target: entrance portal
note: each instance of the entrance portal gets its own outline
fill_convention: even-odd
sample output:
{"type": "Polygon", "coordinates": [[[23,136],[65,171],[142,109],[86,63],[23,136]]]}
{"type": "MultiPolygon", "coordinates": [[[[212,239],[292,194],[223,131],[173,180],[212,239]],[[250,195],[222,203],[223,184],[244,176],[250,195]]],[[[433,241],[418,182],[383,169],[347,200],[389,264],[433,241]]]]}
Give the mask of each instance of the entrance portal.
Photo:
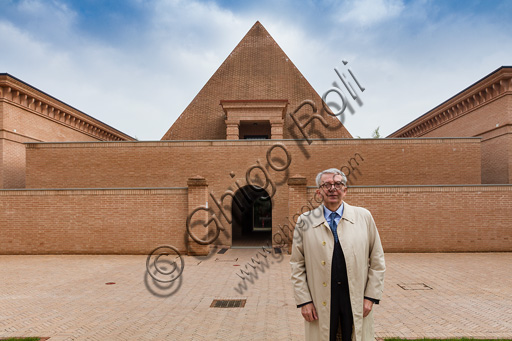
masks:
{"type": "Polygon", "coordinates": [[[272,230],[272,202],[270,197],[264,189],[254,186],[248,185],[239,189],[235,194],[232,205],[232,247],[253,247],[266,246],[268,241],[271,246],[272,230]]]}

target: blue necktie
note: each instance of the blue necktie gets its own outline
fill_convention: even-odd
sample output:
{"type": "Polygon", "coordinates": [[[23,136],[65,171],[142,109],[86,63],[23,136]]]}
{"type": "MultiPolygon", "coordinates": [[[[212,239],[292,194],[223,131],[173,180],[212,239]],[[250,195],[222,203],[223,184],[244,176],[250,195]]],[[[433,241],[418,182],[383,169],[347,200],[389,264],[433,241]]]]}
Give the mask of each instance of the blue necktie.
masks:
{"type": "Polygon", "coordinates": [[[335,219],[338,215],[336,212],[332,212],[330,215],[330,227],[332,231],[334,238],[336,244],[338,242],[337,229],[337,225],[335,219]]]}

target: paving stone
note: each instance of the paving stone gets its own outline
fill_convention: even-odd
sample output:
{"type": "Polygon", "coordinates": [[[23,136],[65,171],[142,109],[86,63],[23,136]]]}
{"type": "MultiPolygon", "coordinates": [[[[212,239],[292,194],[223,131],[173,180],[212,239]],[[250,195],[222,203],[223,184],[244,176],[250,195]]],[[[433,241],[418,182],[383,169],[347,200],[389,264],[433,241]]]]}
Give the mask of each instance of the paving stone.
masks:
{"type": "MultiPolygon", "coordinates": [[[[304,339],[304,326],[300,312],[295,306],[290,279],[289,255],[269,256],[268,266],[258,273],[258,278],[247,282],[242,294],[235,290],[242,281],[236,274],[257,255],[258,249],[230,249],[225,254],[212,257],[185,257],[185,267],[182,277],[170,285],[154,282],[146,273],[145,256],[0,256],[0,337],[27,336],[44,336],[56,340],[297,340],[304,339]],[[209,308],[213,299],[248,299],[244,308],[209,308]],[[215,259],[231,259],[231,262],[220,262],[215,259]],[[109,281],[117,284],[106,285],[109,281]]],[[[386,254],[387,269],[384,296],[380,305],[374,307],[376,337],[401,337],[408,338],[437,337],[512,338],[512,253],[473,253],[469,254],[386,254]],[[404,290],[400,285],[406,283],[412,288],[422,288],[418,283],[428,285],[433,290],[404,290]]]]}

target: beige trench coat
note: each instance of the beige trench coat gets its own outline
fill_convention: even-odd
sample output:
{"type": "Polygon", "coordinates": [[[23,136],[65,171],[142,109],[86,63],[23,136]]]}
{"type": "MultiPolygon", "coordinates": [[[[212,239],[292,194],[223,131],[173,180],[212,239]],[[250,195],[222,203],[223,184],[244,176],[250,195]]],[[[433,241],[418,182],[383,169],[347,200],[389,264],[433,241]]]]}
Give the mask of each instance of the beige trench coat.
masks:
{"type": "MultiPolygon", "coordinates": [[[[322,204],[317,208],[300,216],[295,227],[291,258],[292,280],[297,305],[313,301],[318,315],[318,320],[311,322],[305,322],[306,328],[306,340],[329,340],[331,276],[331,265],[334,247],[334,239],[323,213],[324,208],[322,204]]],[[[385,270],[384,254],[378,232],[371,213],[365,209],[344,203],[344,212],[337,228],[337,232],[345,258],[349,283],[349,290],[354,321],[352,340],[357,341],[374,340],[373,319],[373,312],[363,319],[363,306],[364,296],[380,300],[382,296],[385,270]]]]}

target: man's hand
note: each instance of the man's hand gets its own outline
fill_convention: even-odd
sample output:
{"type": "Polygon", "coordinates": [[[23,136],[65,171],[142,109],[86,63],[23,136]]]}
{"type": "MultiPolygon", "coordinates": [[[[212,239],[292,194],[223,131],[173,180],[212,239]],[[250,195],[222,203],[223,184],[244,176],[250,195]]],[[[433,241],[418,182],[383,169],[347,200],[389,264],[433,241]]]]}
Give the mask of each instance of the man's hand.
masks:
{"type": "Polygon", "coordinates": [[[368,316],[368,315],[371,311],[374,303],[371,301],[367,299],[364,299],[363,316],[364,317],[368,316]]]}
{"type": "Polygon", "coordinates": [[[318,319],[317,313],[313,303],[309,303],[301,307],[301,311],[302,315],[306,321],[311,322],[318,319]]]}

